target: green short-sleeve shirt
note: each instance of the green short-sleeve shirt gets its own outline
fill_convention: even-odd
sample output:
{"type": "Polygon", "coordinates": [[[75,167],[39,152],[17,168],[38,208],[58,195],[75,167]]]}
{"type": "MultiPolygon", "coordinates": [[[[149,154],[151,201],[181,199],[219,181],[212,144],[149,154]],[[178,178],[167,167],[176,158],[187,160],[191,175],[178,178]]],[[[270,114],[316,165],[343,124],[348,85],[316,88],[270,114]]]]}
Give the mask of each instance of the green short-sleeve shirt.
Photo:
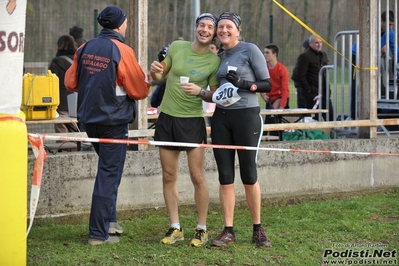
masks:
{"type": "Polygon", "coordinates": [[[204,54],[195,53],[191,48],[191,43],[187,41],[174,41],[170,47],[167,56],[164,61],[170,69],[167,78],[165,91],[160,108],[162,112],[171,116],[184,118],[187,117],[203,117],[202,98],[194,96],[188,95],[180,89],[180,76],[186,76],[190,78],[189,82],[194,83],[204,89],[208,86],[214,86],[219,84],[216,75],[221,59],[210,50],[204,54]]]}

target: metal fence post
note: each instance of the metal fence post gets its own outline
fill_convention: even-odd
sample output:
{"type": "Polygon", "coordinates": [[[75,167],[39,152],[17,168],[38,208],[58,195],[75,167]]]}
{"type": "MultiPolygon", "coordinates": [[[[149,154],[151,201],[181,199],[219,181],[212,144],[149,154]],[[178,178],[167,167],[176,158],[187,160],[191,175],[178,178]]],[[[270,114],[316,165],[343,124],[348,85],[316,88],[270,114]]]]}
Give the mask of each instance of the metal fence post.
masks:
{"type": "Polygon", "coordinates": [[[270,42],[268,43],[273,43],[273,15],[270,15],[269,20],[269,36],[270,42]]]}
{"type": "Polygon", "coordinates": [[[98,35],[98,24],[97,20],[98,14],[98,10],[96,9],[94,9],[94,34],[93,38],[96,38],[98,35]]]}

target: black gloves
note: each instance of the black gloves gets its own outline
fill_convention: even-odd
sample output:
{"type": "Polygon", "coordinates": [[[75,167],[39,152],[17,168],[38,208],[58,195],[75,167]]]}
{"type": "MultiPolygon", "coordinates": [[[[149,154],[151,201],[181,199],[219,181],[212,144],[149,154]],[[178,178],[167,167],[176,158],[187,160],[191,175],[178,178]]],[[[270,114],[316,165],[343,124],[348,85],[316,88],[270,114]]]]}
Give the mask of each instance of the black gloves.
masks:
{"type": "Polygon", "coordinates": [[[161,62],[164,60],[167,54],[169,47],[170,46],[165,46],[158,54],[158,61],[161,62]]]}
{"type": "Polygon", "coordinates": [[[165,50],[161,50],[158,54],[158,61],[161,62],[165,59],[166,55],[167,54],[165,50]]]}
{"type": "Polygon", "coordinates": [[[238,88],[242,88],[244,84],[243,80],[241,79],[235,70],[230,70],[226,75],[225,77],[227,81],[228,81],[238,88]]]}

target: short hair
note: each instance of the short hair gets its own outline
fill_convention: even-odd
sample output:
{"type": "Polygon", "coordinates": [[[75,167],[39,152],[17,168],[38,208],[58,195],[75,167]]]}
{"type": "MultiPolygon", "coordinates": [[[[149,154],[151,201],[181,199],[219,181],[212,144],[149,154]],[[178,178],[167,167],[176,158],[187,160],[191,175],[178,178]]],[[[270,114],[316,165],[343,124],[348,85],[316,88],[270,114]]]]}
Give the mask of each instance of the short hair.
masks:
{"type": "Polygon", "coordinates": [[[311,35],[309,38],[309,44],[314,42],[316,39],[320,40],[322,40],[314,35],[311,35]]]}
{"type": "Polygon", "coordinates": [[[273,44],[269,44],[264,47],[270,50],[277,55],[275,56],[278,57],[279,49],[277,45],[273,44]]]}
{"type": "Polygon", "coordinates": [[[76,40],[83,37],[83,30],[82,28],[77,26],[73,26],[69,31],[69,35],[70,35],[76,40]]]}
{"type": "MultiPolygon", "coordinates": [[[[394,22],[394,12],[391,10],[389,10],[389,22],[394,22]]],[[[387,20],[387,15],[385,10],[384,12],[382,12],[381,16],[381,20],[384,22],[388,21],[387,20]]]]}

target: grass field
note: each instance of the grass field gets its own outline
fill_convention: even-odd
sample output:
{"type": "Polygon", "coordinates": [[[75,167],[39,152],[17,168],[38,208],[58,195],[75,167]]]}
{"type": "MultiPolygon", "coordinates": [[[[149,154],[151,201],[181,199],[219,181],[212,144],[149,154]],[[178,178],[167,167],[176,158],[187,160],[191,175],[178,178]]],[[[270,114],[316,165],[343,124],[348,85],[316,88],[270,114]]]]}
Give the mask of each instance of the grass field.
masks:
{"type": "MultiPolygon", "coordinates": [[[[364,258],[368,260],[378,259],[378,262],[392,260],[391,265],[396,265],[393,260],[398,258],[392,252],[399,249],[399,188],[382,191],[351,193],[288,199],[264,200],[262,210],[263,225],[272,243],[271,248],[260,248],[251,243],[252,226],[249,212],[243,203],[238,204],[235,216],[236,244],[222,248],[206,247],[194,248],[187,245],[192,236],[196,220],[195,209],[191,206],[180,207],[181,224],[185,230],[186,240],[172,246],[159,244],[160,240],[168,229],[169,223],[165,209],[140,210],[119,213],[119,222],[124,228],[125,232],[120,236],[121,242],[117,244],[109,244],[95,247],[87,245],[88,221],[87,216],[79,216],[62,220],[36,220],[28,238],[28,265],[80,265],[102,266],[109,265],[234,265],[285,265],[289,266],[330,265],[332,257],[323,259],[323,253],[330,249],[337,254],[351,250],[353,252],[382,250],[388,254],[389,258],[364,258]],[[348,244],[352,246],[344,248],[348,244]]],[[[212,204],[209,211],[208,228],[212,239],[220,233],[223,227],[220,210],[218,204],[212,204]]],[[[360,258],[349,257],[345,259],[356,259],[358,263],[360,258]]]]}

